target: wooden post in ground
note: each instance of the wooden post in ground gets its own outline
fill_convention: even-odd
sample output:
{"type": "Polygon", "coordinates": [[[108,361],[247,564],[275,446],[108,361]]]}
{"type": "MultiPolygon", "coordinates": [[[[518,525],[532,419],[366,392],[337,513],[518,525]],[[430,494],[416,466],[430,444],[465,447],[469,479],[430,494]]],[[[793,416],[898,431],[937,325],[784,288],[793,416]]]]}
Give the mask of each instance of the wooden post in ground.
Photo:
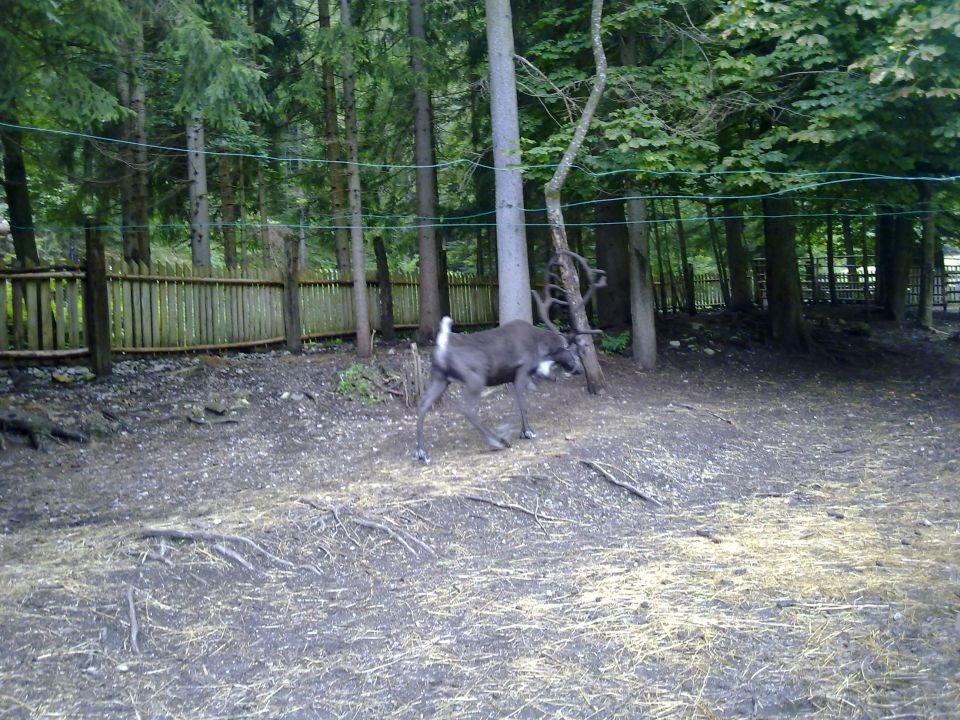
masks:
{"type": "Polygon", "coordinates": [[[86,249],[85,312],[86,338],[90,356],[90,367],[97,377],[109,375],[112,369],[109,304],[104,246],[100,228],[87,218],[85,225],[86,249]]]}
{"type": "Polygon", "coordinates": [[[292,353],[300,353],[302,349],[302,328],[300,308],[299,282],[300,256],[299,238],[292,233],[284,233],[286,263],[284,273],[283,314],[287,349],[292,353]]]}
{"type": "Polygon", "coordinates": [[[392,290],[385,247],[382,237],[376,236],[374,240],[374,248],[375,252],[379,293],[380,334],[383,339],[390,341],[395,340],[394,316],[392,290]]]}

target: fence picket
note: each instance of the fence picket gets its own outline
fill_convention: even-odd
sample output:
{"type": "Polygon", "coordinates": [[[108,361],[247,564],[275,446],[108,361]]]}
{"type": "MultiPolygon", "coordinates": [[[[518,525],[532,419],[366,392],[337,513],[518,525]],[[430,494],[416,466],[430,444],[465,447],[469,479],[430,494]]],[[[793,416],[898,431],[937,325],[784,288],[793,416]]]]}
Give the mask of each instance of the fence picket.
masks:
{"type": "Polygon", "coordinates": [[[65,325],[66,319],[65,296],[65,280],[61,278],[53,278],[53,300],[55,316],[55,332],[56,338],[55,343],[52,349],[64,349],[66,344],[66,329],[65,325]]]}
{"type": "Polygon", "coordinates": [[[0,277],[0,311],[2,311],[2,317],[0,317],[0,349],[6,349],[9,345],[9,335],[6,312],[7,304],[7,283],[6,278],[0,277]]]}

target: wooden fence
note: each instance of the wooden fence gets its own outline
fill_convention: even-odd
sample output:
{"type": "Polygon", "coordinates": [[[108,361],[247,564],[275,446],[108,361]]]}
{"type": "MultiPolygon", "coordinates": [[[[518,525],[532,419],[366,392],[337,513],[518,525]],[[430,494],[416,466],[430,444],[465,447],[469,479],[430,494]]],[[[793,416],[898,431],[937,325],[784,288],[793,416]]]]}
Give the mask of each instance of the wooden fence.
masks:
{"type": "MultiPolygon", "coordinates": [[[[863,266],[858,266],[855,270],[844,264],[836,264],[834,275],[835,296],[840,303],[863,303],[867,299],[873,298],[875,293],[875,269],[872,264],[867,266],[865,285],[863,266]]],[[[804,303],[829,302],[829,276],[824,258],[815,258],[812,267],[808,260],[802,261],[800,269],[801,292],[804,303]]],[[[952,305],[960,304],[960,264],[948,261],[944,268],[935,270],[933,282],[933,304],[946,310],[952,305]]],[[[722,308],[725,304],[722,281],[717,273],[694,274],[695,307],[699,310],[722,308]]],[[[685,309],[685,289],[682,277],[678,274],[662,282],[654,281],[654,296],[657,312],[679,312],[685,309]]],[[[766,279],[764,258],[756,258],[753,264],[751,275],[754,302],[761,306],[766,306],[766,279]]],[[[915,307],[919,302],[920,268],[915,267],[910,270],[907,291],[907,305],[915,307]]]]}
{"type": "MultiPolygon", "coordinates": [[[[100,289],[106,300],[106,339],[102,341],[106,352],[143,353],[240,348],[282,343],[286,336],[284,322],[284,278],[281,272],[259,269],[200,269],[187,265],[129,263],[106,268],[100,289]]],[[[63,264],[39,268],[0,269],[0,308],[6,309],[0,327],[0,359],[33,361],[88,355],[90,340],[84,311],[91,298],[87,267],[63,264]]],[[[298,275],[297,292],[300,308],[300,336],[306,340],[353,334],[353,284],[331,272],[301,271],[298,275]]],[[[460,327],[496,323],[498,285],[492,280],[452,272],[448,277],[451,313],[460,327]]],[[[400,330],[418,326],[418,280],[415,274],[391,274],[394,326],[400,330]]],[[[835,273],[836,295],[841,302],[863,302],[865,290],[872,297],[874,286],[873,268],[868,267],[866,288],[862,267],[855,274],[842,265],[835,273]]],[[[945,271],[935,274],[934,302],[941,307],[960,303],[960,265],[948,264],[945,271]]],[[[722,284],[717,274],[695,275],[696,308],[705,309],[723,306],[722,284]]],[[[804,300],[814,302],[828,300],[828,278],[821,268],[800,267],[804,300]]],[[[676,278],[665,287],[655,284],[656,309],[662,312],[684,308],[682,279],[676,278]]],[[[380,290],[373,276],[366,281],[371,328],[380,330],[380,290]]],[[[762,305],[765,297],[764,265],[760,261],[752,267],[755,301],[762,305]]],[[[919,272],[912,271],[908,291],[908,303],[917,304],[919,272]]]]}
{"type": "MultiPolygon", "coordinates": [[[[109,308],[108,325],[109,345],[113,352],[142,353],[240,348],[280,343],[285,340],[284,313],[284,279],[279,271],[259,270],[198,269],[188,265],[128,263],[106,268],[105,282],[109,308]]],[[[86,269],[74,265],[41,268],[0,269],[0,308],[7,308],[0,326],[0,359],[43,360],[85,355],[88,351],[88,323],[84,313],[88,288],[86,269]]],[[[330,272],[302,271],[298,279],[302,339],[308,340],[354,333],[352,283],[330,272]]],[[[459,326],[496,323],[497,287],[494,281],[452,272],[448,276],[451,313],[459,326]]],[[[395,328],[416,328],[418,324],[418,281],[414,274],[395,274],[391,276],[395,328]]],[[[380,329],[379,290],[375,277],[369,277],[367,284],[371,328],[380,329]]]]}

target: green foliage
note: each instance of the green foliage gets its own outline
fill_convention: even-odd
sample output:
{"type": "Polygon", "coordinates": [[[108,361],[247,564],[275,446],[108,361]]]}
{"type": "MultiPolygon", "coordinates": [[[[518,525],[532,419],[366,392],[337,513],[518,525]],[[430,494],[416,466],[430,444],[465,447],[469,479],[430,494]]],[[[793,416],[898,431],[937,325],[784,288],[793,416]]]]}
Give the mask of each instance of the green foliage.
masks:
{"type": "Polygon", "coordinates": [[[629,330],[625,330],[615,335],[611,335],[604,332],[600,337],[600,345],[603,352],[609,354],[621,354],[631,345],[631,334],[629,330]]]}
{"type": "Polygon", "coordinates": [[[385,400],[373,379],[381,371],[376,366],[360,363],[355,363],[340,373],[337,393],[353,401],[364,403],[381,403],[385,400]]]}
{"type": "MultiPolygon", "coordinates": [[[[199,107],[205,120],[209,150],[310,158],[321,162],[229,160],[233,191],[247,225],[237,235],[249,264],[260,261],[258,184],[262,177],[267,221],[304,226],[310,266],[332,267],[333,218],[323,108],[322,64],[338,65],[346,42],[355,52],[366,233],[384,236],[392,268],[415,271],[418,263],[413,190],[410,52],[415,49],[427,67],[438,162],[467,158],[491,165],[484,6],[477,3],[427,3],[428,42],[412,46],[405,3],[355,2],[355,28],[348,36],[338,25],[336,3],[331,3],[332,29],[319,30],[316,4],[292,0],[161,0],[8,0],[0,11],[0,119],[115,138],[131,114],[115,96],[123,72],[138,71],[147,85],[147,140],[158,145],[183,147],[183,115],[199,107]]],[[[595,201],[639,191],[647,195],[755,195],[789,189],[809,219],[800,236],[822,244],[822,213],[846,204],[859,227],[881,202],[909,208],[917,193],[908,183],[837,183],[826,189],[781,174],[844,170],[920,175],[955,174],[960,147],[960,75],[960,7],[957,3],[898,0],[734,0],[691,3],[687,0],[639,0],[606,6],[602,35],[610,64],[605,93],[577,163],[589,172],[573,172],[564,190],[570,226],[589,255],[595,238],[595,201]]],[[[566,147],[592,80],[594,65],[587,28],[588,5],[567,1],[514,4],[524,162],[543,166],[525,171],[529,208],[541,208],[542,186],[566,147]]],[[[82,215],[94,212],[119,225],[123,157],[111,143],[23,133],[37,226],[68,228],[39,239],[54,249],[75,240],[82,215]]],[[[443,235],[450,270],[475,270],[478,244],[485,249],[484,271],[493,270],[494,172],[465,163],[451,163],[437,170],[443,235]]],[[[189,251],[183,156],[152,148],[147,159],[151,197],[151,239],[158,259],[184,256],[189,251]]],[[[691,260],[699,270],[713,269],[713,249],[702,200],[683,199],[691,260]]],[[[651,201],[664,254],[677,263],[671,200],[651,201]]],[[[212,219],[222,218],[219,159],[207,159],[212,219]]],[[[758,244],[757,198],[743,202],[748,245],[758,244]]],[[[528,232],[536,259],[547,242],[542,217],[532,212],[528,232]]],[[[942,184],[937,200],[954,211],[958,191],[942,184]]],[[[213,230],[214,257],[222,256],[219,230],[213,230]]],[[[119,255],[119,232],[107,236],[119,255]]]]}

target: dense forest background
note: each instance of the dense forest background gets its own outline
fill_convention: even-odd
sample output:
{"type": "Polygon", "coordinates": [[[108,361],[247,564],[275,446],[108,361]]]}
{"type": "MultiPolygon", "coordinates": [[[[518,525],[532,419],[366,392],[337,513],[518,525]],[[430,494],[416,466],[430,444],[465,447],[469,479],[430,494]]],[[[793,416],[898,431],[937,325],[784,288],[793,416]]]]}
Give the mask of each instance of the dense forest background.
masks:
{"type": "MultiPolygon", "coordinates": [[[[436,267],[491,275],[498,269],[488,50],[488,17],[511,7],[501,0],[474,2],[279,0],[10,0],[0,12],[0,132],[3,142],[5,201],[0,207],[12,230],[2,249],[22,263],[78,256],[86,217],[105,229],[113,255],[131,260],[191,258],[194,263],[233,266],[279,263],[285,233],[297,234],[306,266],[350,270],[350,230],[365,232],[364,263],[373,266],[372,237],[382,237],[393,269],[436,267]]],[[[609,64],[603,96],[562,195],[569,243],[611,274],[605,324],[614,325],[628,315],[628,230],[643,225],[652,273],[715,270],[729,277],[731,306],[751,258],[764,255],[776,286],[775,266],[794,273],[799,258],[830,253],[837,265],[868,256],[879,265],[941,264],[956,245],[960,204],[956,166],[960,151],[960,3],[863,0],[610,1],[604,7],[602,40],[609,64]],[[642,217],[630,214],[627,198],[644,198],[642,217]]],[[[542,193],[571,137],[595,78],[588,3],[520,0],[511,5],[529,271],[535,275],[553,252],[542,193]]],[[[888,290],[901,282],[893,269],[884,275],[888,290]]]]}

